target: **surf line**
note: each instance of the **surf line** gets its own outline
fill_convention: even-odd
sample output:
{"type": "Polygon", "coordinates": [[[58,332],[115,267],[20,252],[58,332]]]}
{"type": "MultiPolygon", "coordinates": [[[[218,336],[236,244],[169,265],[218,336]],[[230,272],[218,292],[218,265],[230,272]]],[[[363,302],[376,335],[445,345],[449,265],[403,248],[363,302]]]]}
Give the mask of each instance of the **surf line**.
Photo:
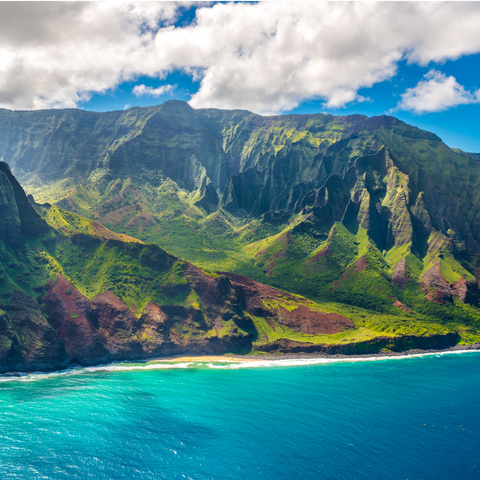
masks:
{"type": "Polygon", "coordinates": [[[310,358],[263,360],[233,363],[228,365],[217,365],[214,361],[208,364],[209,368],[222,369],[233,369],[248,368],[271,367],[303,366],[346,362],[350,363],[383,361],[386,360],[403,360],[413,358],[420,358],[432,356],[441,356],[451,354],[476,353],[480,353],[480,350],[474,349],[465,349],[467,350],[444,351],[440,351],[428,353],[422,353],[402,355],[390,355],[359,357],[342,357],[334,358],[320,357],[310,358]]]}
{"type": "Polygon", "coordinates": [[[308,366],[346,362],[350,363],[383,361],[388,360],[403,360],[413,358],[420,358],[432,356],[442,356],[451,354],[480,353],[476,348],[464,350],[444,351],[406,355],[385,355],[379,356],[328,358],[324,357],[281,359],[269,360],[243,359],[228,357],[199,357],[197,361],[194,357],[188,357],[190,361],[174,360],[153,360],[135,364],[131,362],[122,362],[86,367],[76,367],[54,372],[40,372],[8,374],[0,375],[0,382],[18,381],[29,382],[58,377],[100,372],[142,371],[199,368],[222,369],[260,368],[308,366]]]}

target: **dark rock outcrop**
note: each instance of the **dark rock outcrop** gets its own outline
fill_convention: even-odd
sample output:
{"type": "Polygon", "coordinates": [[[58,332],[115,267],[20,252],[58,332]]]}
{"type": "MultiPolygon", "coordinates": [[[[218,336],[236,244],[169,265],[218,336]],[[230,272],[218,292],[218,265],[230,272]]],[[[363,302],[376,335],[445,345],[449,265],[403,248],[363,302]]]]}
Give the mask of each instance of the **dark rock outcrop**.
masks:
{"type": "Polygon", "coordinates": [[[57,335],[55,331],[46,321],[37,303],[22,291],[17,290],[7,304],[0,305],[0,373],[11,371],[50,370],[61,368],[67,365],[70,361],[61,338],[57,335]]]}
{"type": "Polygon", "coordinates": [[[408,280],[408,266],[404,257],[393,267],[392,281],[393,285],[397,288],[402,289],[406,287],[408,280]]]}
{"type": "Polygon", "coordinates": [[[440,262],[438,261],[431,268],[422,275],[422,279],[426,288],[427,299],[432,302],[437,303],[444,303],[450,301],[455,298],[464,303],[469,297],[473,297],[478,294],[478,286],[477,282],[468,282],[464,278],[452,284],[446,281],[441,272],[440,267],[440,262]]]}
{"type": "Polygon", "coordinates": [[[246,311],[251,315],[274,319],[278,324],[283,325],[295,331],[313,335],[335,334],[355,327],[354,323],[348,318],[339,314],[323,312],[310,306],[299,303],[292,309],[281,304],[289,301],[298,302],[298,297],[252,280],[240,275],[222,272],[231,279],[231,284],[238,296],[244,303],[246,311]],[[278,303],[278,310],[269,309],[268,305],[278,303]]]}
{"type": "Polygon", "coordinates": [[[28,236],[40,235],[51,229],[35,210],[27,198],[23,189],[12,174],[9,167],[6,163],[0,161],[0,240],[10,246],[16,247],[19,243],[21,235],[28,236]]]}
{"type": "MultiPolygon", "coordinates": [[[[251,316],[261,317],[299,332],[316,335],[336,333],[355,326],[351,320],[339,314],[323,312],[309,305],[306,299],[302,305],[297,297],[238,275],[227,273],[212,278],[188,263],[185,268],[186,275],[202,306],[162,305],[148,302],[141,313],[137,314],[109,290],[89,300],[59,273],[54,285],[49,285],[42,302],[43,311],[65,348],[69,360],[85,365],[99,364],[106,361],[143,359],[154,356],[177,354],[222,354],[226,352],[239,352],[251,350],[255,329],[251,316]],[[296,305],[290,309],[293,301],[296,305]]],[[[168,294],[174,298],[185,291],[185,283],[168,287],[168,294]]]]}
{"type": "Polygon", "coordinates": [[[460,341],[460,336],[455,333],[450,333],[443,335],[436,335],[420,337],[416,336],[384,337],[377,337],[371,340],[362,342],[343,344],[329,345],[298,342],[282,339],[274,343],[259,347],[259,350],[271,353],[315,353],[353,355],[377,354],[384,350],[388,350],[394,352],[401,352],[415,349],[424,350],[440,350],[452,347],[460,341]]]}
{"type": "Polygon", "coordinates": [[[69,282],[59,273],[56,281],[43,298],[43,309],[50,323],[63,343],[70,359],[85,365],[95,364],[107,361],[108,350],[104,345],[93,320],[93,309],[88,299],[84,296],[69,282]]]}

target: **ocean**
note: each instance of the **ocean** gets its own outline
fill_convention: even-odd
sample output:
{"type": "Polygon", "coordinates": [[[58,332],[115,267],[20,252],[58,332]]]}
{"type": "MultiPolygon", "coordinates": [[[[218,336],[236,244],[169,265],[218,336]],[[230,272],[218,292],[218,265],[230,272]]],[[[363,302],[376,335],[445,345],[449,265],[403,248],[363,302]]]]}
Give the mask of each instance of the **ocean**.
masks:
{"type": "Polygon", "coordinates": [[[480,479],[480,352],[350,362],[298,360],[242,363],[116,364],[102,367],[80,368],[49,374],[31,374],[20,378],[0,377],[0,479],[365,479],[480,479]]]}

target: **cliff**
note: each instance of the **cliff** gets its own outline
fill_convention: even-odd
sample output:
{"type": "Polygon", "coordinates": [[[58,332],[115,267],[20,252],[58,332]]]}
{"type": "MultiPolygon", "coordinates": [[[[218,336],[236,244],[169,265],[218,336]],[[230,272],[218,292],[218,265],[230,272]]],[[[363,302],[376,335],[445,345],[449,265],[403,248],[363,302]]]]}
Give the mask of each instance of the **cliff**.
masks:
{"type": "Polygon", "coordinates": [[[153,284],[145,281],[136,290],[129,279],[130,269],[117,268],[115,275],[106,273],[126,251],[136,263],[143,257],[131,247],[113,247],[113,239],[127,244],[145,242],[167,250],[179,265],[194,264],[214,279],[219,271],[251,278],[256,282],[305,297],[325,315],[333,314],[348,318],[356,327],[333,333],[310,333],[309,321],[298,319],[304,326],[300,333],[283,320],[249,313],[255,328],[244,349],[260,350],[280,340],[327,345],[368,342],[378,337],[432,337],[453,334],[466,344],[480,340],[478,273],[480,266],[479,178],[480,170],[478,156],[449,148],[435,135],[388,116],[370,118],[360,115],[341,117],[323,114],[261,117],[250,112],[209,109],[195,110],[184,102],[170,101],[159,106],[104,113],[63,110],[24,112],[0,111],[0,158],[7,160],[29,194],[46,205],[34,204],[40,216],[21,222],[22,215],[31,215],[31,206],[18,197],[18,188],[3,179],[0,228],[6,249],[25,252],[12,263],[20,263],[41,251],[53,273],[42,276],[43,285],[60,273],[91,303],[108,288],[138,317],[146,306],[147,297],[161,303],[159,295],[141,293],[155,291],[153,284]],[[85,266],[97,264],[101,273],[84,273],[85,266]],[[25,255],[26,244],[32,246],[31,255],[25,255]],[[119,283],[116,273],[123,272],[119,283]]]}
{"type": "Polygon", "coordinates": [[[319,343],[343,332],[355,332],[359,328],[349,317],[324,310],[310,300],[259,283],[242,276],[227,273],[207,274],[191,264],[181,260],[155,245],[147,244],[130,237],[112,232],[100,224],[53,206],[36,207],[44,211],[45,221],[28,202],[26,195],[5,164],[0,163],[1,181],[0,196],[4,210],[0,242],[0,372],[41,370],[61,368],[73,363],[92,365],[115,360],[140,359],[180,353],[221,354],[228,352],[245,353],[260,349],[279,335],[294,342],[319,343]],[[272,329],[278,335],[271,338],[272,329]]]}

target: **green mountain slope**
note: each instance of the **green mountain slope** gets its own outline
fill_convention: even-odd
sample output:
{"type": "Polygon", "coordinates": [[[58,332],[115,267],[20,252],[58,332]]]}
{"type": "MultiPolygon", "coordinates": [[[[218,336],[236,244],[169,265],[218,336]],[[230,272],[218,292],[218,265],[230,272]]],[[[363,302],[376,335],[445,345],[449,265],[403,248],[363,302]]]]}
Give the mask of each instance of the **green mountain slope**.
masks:
{"type": "Polygon", "coordinates": [[[262,117],[245,111],[195,110],[183,102],[171,101],[159,106],[102,114],[74,110],[26,112],[0,111],[0,158],[8,162],[25,187],[40,202],[49,202],[97,221],[115,231],[153,243],[209,271],[231,271],[307,297],[384,333],[420,334],[460,330],[465,341],[476,340],[480,235],[478,179],[480,172],[478,156],[448,148],[436,135],[414,128],[392,117],[334,116],[323,114],[262,117]]]}
{"type": "Polygon", "coordinates": [[[467,326],[445,322],[423,332],[418,331],[403,335],[378,329],[374,322],[367,325],[368,311],[360,309],[347,313],[338,305],[318,304],[303,297],[285,292],[236,274],[219,272],[211,276],[153,244],[146,244],[134,238],[108,230],[101,224],[55,206],[35,205],[43,218],[36,211],[5,163],[0,164],[0,372],[62,368],[71,363],[90,365],[114,360],[141,359],[178,353],[201,354],[291,352],[370,353],[384,349],[401,350],[416,347],[430,348],[451,346],[459,341],[467,326]]]}

